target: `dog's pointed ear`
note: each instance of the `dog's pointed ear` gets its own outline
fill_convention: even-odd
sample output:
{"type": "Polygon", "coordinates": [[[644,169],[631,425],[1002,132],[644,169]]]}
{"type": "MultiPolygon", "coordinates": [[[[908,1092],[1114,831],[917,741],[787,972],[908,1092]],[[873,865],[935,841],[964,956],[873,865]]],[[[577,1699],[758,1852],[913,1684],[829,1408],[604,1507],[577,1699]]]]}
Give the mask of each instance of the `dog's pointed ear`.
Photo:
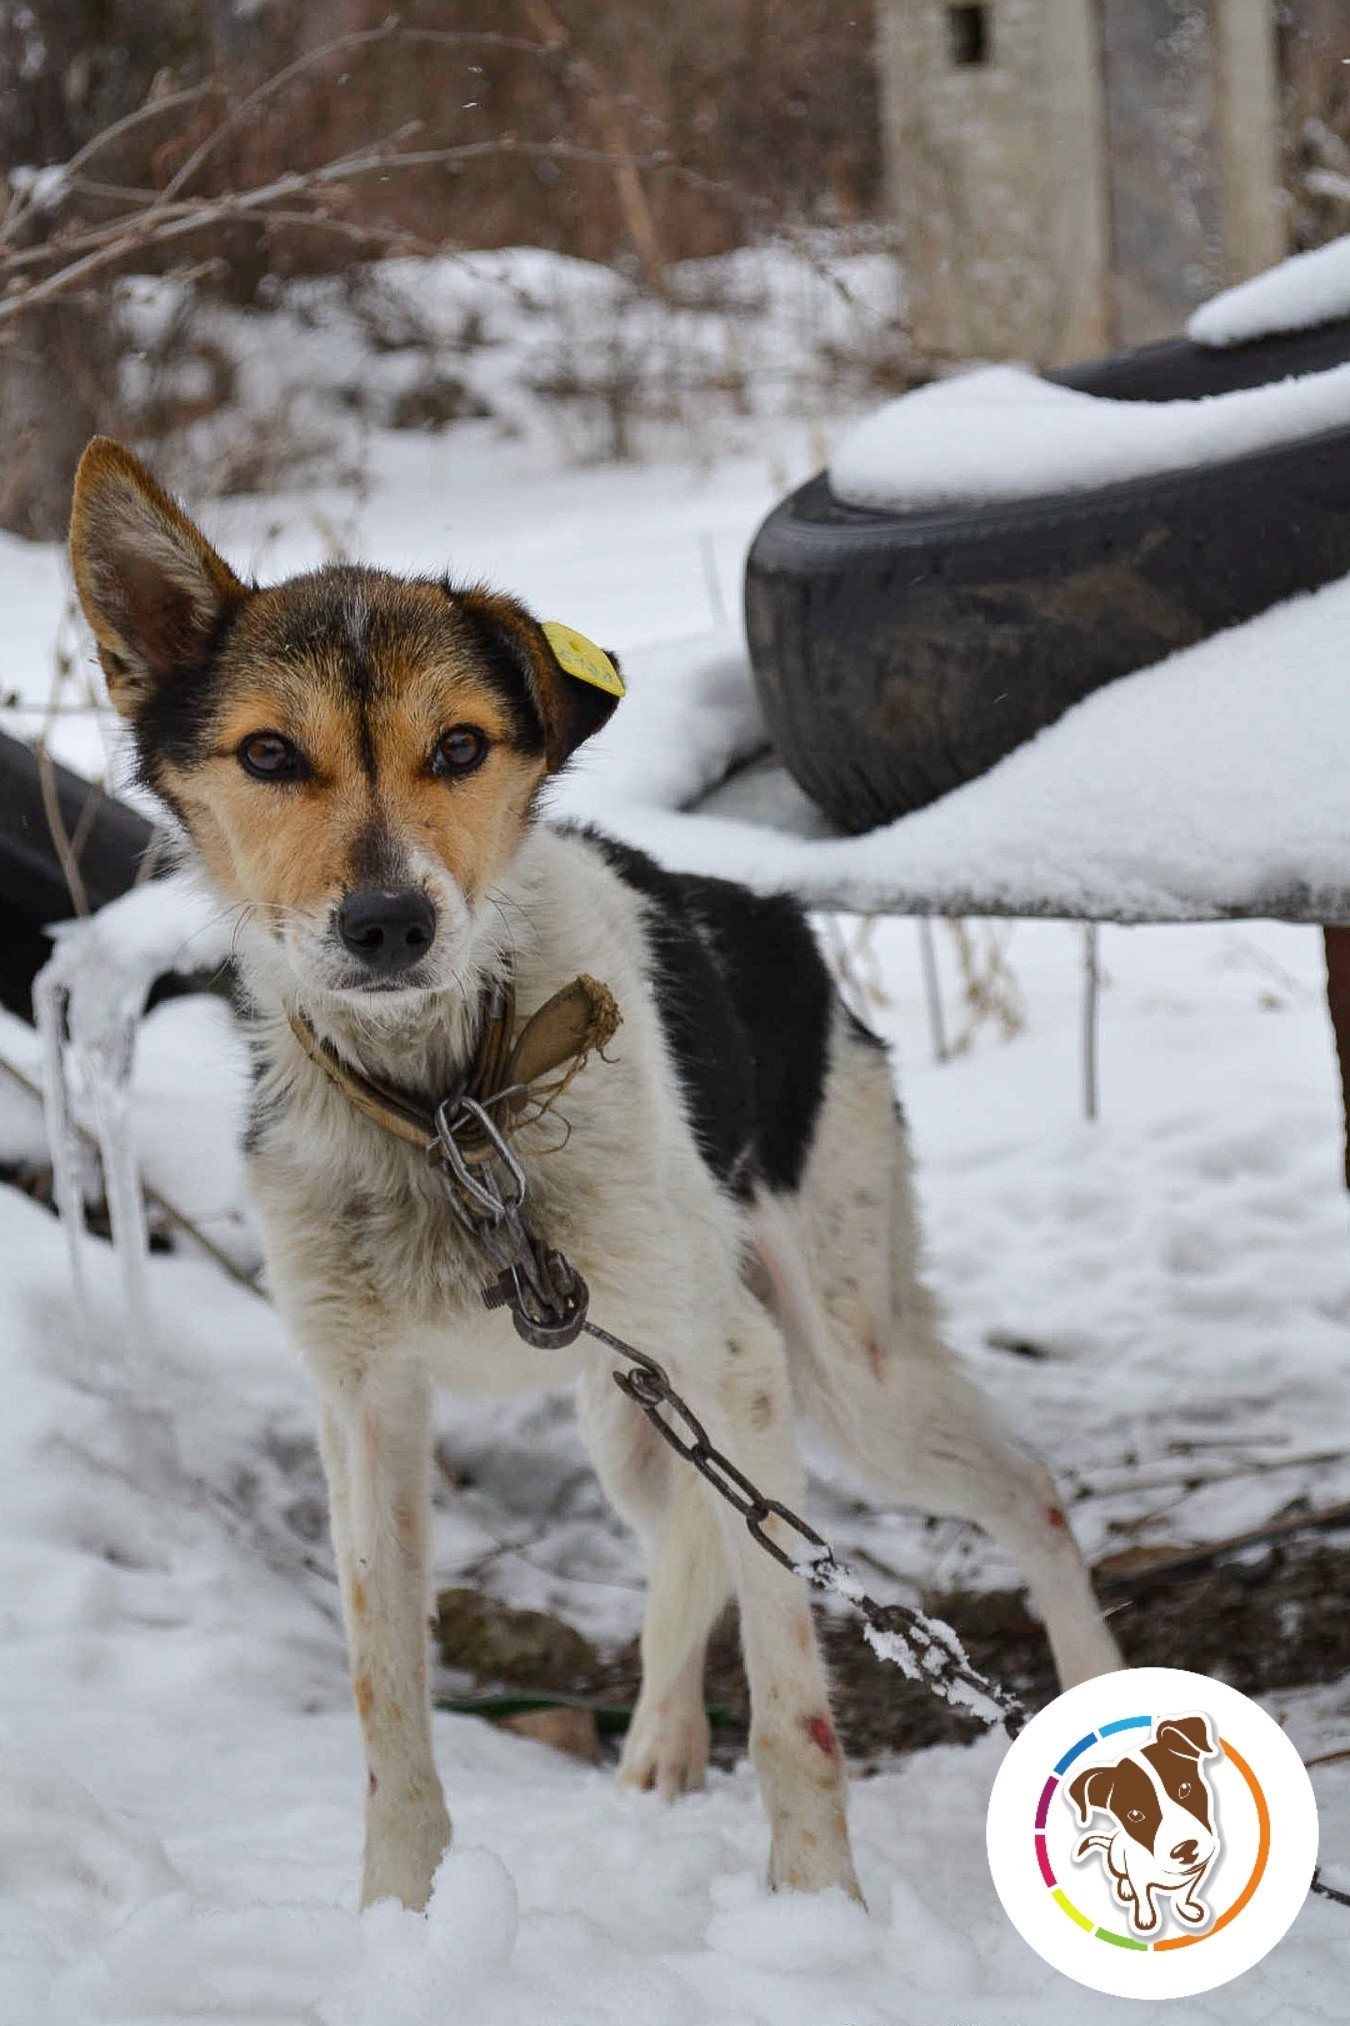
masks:
{"type": "Polygon", "coordinates": [[[1216,1750],[1208,1719],[1203,1713],[1165,1721],[1158,1726],[1155,1740],[1179,1755],[1197,1760],[1212,1755],[1216,1750]]]}
{"type": "Polygon", "coordinates": [[[95,437],[86,448],[76,475],[70,533],[70,549],[77,592],[95,639],[113,704],[123,716],[135,717],[166,678],[201,666],[225,616],[248,592],[199,531],[132,453],[108,438],[95,437]]]}
{"type": "Polygon", "coordinates": [[[1116,1768],[1097,1766],[1088,1769],[1078,1775],[1069,1787],[1069,1793],[1077,1808],[1080,1825],[1087,1823],[1094,1811],[1108,1809],[1114,1787],[1116,1768]]]}
{"type": "Polygon", "coordinates": [[[550,774],[560,771],[580,745],[607,723],[623,693],[616,657],[602,654],[567,628],[551,625],[545,628],[512,599],[476,587],[456,594],[462,608],[508,646],[515,660],[527,669],[531,696],[543,730],[546,765],[550,774]],[[601,681],[568,672],[549,633],[569,638],[601,664],[601,681]]]}

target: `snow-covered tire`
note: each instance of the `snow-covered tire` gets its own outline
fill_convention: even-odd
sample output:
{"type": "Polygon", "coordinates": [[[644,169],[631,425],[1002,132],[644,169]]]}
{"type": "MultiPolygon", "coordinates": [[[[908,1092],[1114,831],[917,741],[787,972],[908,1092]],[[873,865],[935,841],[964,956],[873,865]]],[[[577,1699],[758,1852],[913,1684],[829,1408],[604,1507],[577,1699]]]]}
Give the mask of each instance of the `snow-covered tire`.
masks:
{"type": "MultiPolygon", "coordinates": [[[[1092,691],[1280,601],[1350,572],[1350,427],[1193,469],[1069,494],[938,511],[884,513],[838,502],[821,473],[779,505],[760,528],[747,561],[745,600],[752,665],[772,740],[796,781],[841,829],[857,833],[918,808],[980,774],[1092,691]]],[[[1085,391],[1125,398],[1188,398],[1350,360],[1350,321],[1218,352],[1176,341],[1056,375],[1085,391]]]]}

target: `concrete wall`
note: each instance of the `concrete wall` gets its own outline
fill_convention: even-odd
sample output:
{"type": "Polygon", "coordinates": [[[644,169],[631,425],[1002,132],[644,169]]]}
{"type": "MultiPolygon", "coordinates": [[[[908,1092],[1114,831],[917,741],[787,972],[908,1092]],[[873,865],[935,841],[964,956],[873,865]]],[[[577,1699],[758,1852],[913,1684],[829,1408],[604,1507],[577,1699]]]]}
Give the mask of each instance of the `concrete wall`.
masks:
{"type": "Polygon", "coordinates": [[[1274,26],[1269,0],[990,0],[981,8],[952,7],[937,0],[878,0],[878,59],[890,210],[898,226],[916,340],[939,357],[1019,357],[1050,365],[1171,332],[1215,289],[1271,263],[1284,250],[1279,190],[1274,26]]]}

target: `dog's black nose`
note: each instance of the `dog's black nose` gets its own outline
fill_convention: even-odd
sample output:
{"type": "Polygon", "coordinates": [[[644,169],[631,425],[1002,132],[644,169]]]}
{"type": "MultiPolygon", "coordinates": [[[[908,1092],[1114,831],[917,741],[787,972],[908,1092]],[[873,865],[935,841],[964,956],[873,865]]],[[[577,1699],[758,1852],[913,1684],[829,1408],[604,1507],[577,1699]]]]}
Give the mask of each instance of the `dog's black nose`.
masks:
{"type": "Polygon", "coordinates": [[[343,946],[375,975],[388,978],[410,968],[428,951],[435,937],[436,915],[430,899],[419,887],[391,891],[362,887],[348,894],[339,907],[335,921],[343,946]]]}
{"type": "Polygon", "coordinates": [[[1189,1838],[1172,1847],[1171,1854],[1172,1859],[1184,1865],[1195,1862],[1198,1854],[1198,1846],[1194,1838],[1189,1838]]]}

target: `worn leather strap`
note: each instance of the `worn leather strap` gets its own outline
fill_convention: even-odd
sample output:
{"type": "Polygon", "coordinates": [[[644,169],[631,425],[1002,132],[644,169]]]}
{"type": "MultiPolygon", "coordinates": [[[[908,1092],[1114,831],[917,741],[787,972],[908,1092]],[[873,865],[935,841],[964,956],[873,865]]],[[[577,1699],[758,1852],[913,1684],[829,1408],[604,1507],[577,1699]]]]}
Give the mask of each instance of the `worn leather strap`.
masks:
{"type": "MultiPolygon", "coordinates": [[[[609,987],[583,973],[551,997],[530,1018],[512,1044],[516,998],[511,984],[500,985],[489,999],[474,1060],[459,1093],[484,1106],[494,1105],[497,1122],[503,1129],[533,1105],[536,1119],[549,1108],[592,1052],[602,1052],[620,1023],[621,1015],[609,987]],[[549,1076],[557,1079],[553,1086],[540,1091],[537,1087],[549,1076]]],[[[358,1110],[392,1134],[435,1156],[440,1145],[434,1110],[347,1061],[314,1028],[304,1013],[296,1008],[289,1013],[290,1027],[308,1056],[358,1110]]],[[[486,1152],[488,1143],[469,1123],[457,1137],[467,1159],[486,1152]]]]}

